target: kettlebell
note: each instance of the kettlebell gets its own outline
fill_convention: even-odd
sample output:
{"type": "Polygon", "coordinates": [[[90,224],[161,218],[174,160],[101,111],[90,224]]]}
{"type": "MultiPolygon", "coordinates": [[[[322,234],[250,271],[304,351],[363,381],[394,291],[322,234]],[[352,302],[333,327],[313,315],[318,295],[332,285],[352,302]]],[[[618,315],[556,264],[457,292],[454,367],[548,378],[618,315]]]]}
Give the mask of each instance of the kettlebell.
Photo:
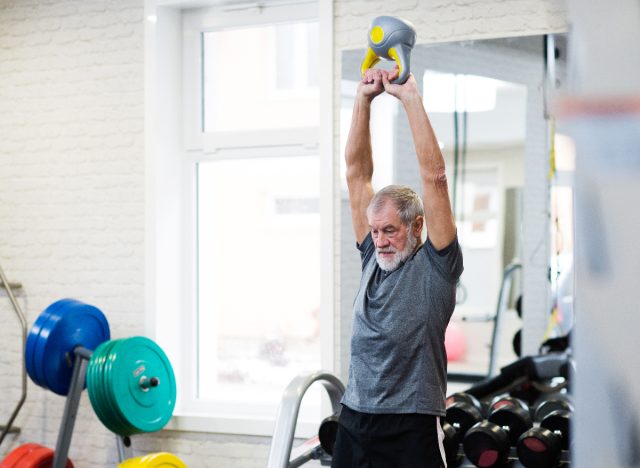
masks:
{"type": "Polygon", "coordinates": [[[410,54],[416,40],[416,32],[414,26],[408,21],[398,18],[390,16],[379,16],[374,19],[371,24],[368,31],[368,46],[367,51],[361,66],[361,75],[364,76],[365,71],[372,67],[382,59],[391,60],[395,61],[399,69],[399,76],[391,83],[398,84],[402,84],[406,82],[410,73],[410,54]]]}

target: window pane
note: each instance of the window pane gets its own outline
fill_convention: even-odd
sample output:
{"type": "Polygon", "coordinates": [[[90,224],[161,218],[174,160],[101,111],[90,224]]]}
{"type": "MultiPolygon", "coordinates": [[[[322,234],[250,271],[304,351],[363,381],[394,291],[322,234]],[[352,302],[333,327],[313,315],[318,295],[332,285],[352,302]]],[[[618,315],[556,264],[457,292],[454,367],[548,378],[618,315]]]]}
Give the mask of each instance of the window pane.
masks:
{"type": "Polygon", "coordinates": [[[320,293],[320,230],[318,156],[226,160],[199,163],[198,175],[199,349],[199,398],[218,401],[268,403],[279,401],[283,389],[297,373],[314,371],[320,368],[319,315],[320,293]]]}
{"type": "Polygon", "coordinates": [[[262,130],[292,127],[318,126],[319,120],[317,67],[318,45],[318,22],[312,22],[257,26],[238,29],[203,33],[204,57],[204,131],[214,131],[262,130]]]}

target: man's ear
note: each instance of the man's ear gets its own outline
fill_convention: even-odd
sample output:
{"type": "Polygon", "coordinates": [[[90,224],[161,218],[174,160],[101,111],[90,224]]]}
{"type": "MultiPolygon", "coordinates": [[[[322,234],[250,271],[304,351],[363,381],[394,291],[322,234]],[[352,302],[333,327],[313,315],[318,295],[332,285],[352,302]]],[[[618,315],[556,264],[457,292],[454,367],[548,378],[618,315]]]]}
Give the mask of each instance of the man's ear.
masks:
{"type": "Polygon", "coordinates": [[[424,217],[422,216],[417,216],[413,223],[412,228],[412,232],[414,236],[419,237],[420,237],[423,229],[424,223],[424,217]]]}

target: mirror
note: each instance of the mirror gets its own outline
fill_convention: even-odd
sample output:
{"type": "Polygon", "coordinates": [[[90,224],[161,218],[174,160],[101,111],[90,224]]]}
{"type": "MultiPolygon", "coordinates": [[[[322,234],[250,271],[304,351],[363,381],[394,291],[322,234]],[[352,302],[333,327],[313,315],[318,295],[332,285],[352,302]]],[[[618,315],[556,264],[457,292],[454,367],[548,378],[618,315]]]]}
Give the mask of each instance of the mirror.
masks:
{"type": "MultiPolygon", "coordinates": [[[[452,199],[465,266],[458,289],[457,306],[447,332],[447,347],[450,374],[486,376],[492,366],[497,369],[517,359],[513,345],[515,334],[522,326],[522,320],[514,311],[517,297],[524,291],[531,296],[526,303],[540,310],[548,310],[550,297],[549,270],[549,199],[547,134],[543,97],[545,39],[541,36],[415,46],[411,58],[411,69],[421,89],[426,108],[446,161],[450,195],[452,199]],[[505,279],[508,297],[493,339],[499,292],[505,279]]],[[[350,209],[344,174],[344,151],[364,50],[343,51],[340,127],[341,167],[341,288],[342,375],[347,375],[353,299],[357,291],[360,272],[360,261],[351,227],[350,209]]],[[[371,128],[375,170],[373,183],[376,190],[390,183],[409,185],[420,193],[420,181],[415,152],[406,116],[395,98],[384,94],[375,99],[372,108],[371,128]]],[[[381,66],[390,68],[395,64],[387,62],[381,66]]]]}

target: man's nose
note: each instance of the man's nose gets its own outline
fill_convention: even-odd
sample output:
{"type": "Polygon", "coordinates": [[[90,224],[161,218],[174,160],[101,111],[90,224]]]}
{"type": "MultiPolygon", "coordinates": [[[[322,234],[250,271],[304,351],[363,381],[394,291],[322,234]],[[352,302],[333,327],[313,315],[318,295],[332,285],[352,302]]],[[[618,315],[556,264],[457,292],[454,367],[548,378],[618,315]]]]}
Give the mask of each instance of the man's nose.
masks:
{"type": "Polygon", "coordinates": [[[380,233],[377,238],[376,245],[376,247],[380,248],[389,245],[389,243],[388,239],[384,234],[380,233]]]}

